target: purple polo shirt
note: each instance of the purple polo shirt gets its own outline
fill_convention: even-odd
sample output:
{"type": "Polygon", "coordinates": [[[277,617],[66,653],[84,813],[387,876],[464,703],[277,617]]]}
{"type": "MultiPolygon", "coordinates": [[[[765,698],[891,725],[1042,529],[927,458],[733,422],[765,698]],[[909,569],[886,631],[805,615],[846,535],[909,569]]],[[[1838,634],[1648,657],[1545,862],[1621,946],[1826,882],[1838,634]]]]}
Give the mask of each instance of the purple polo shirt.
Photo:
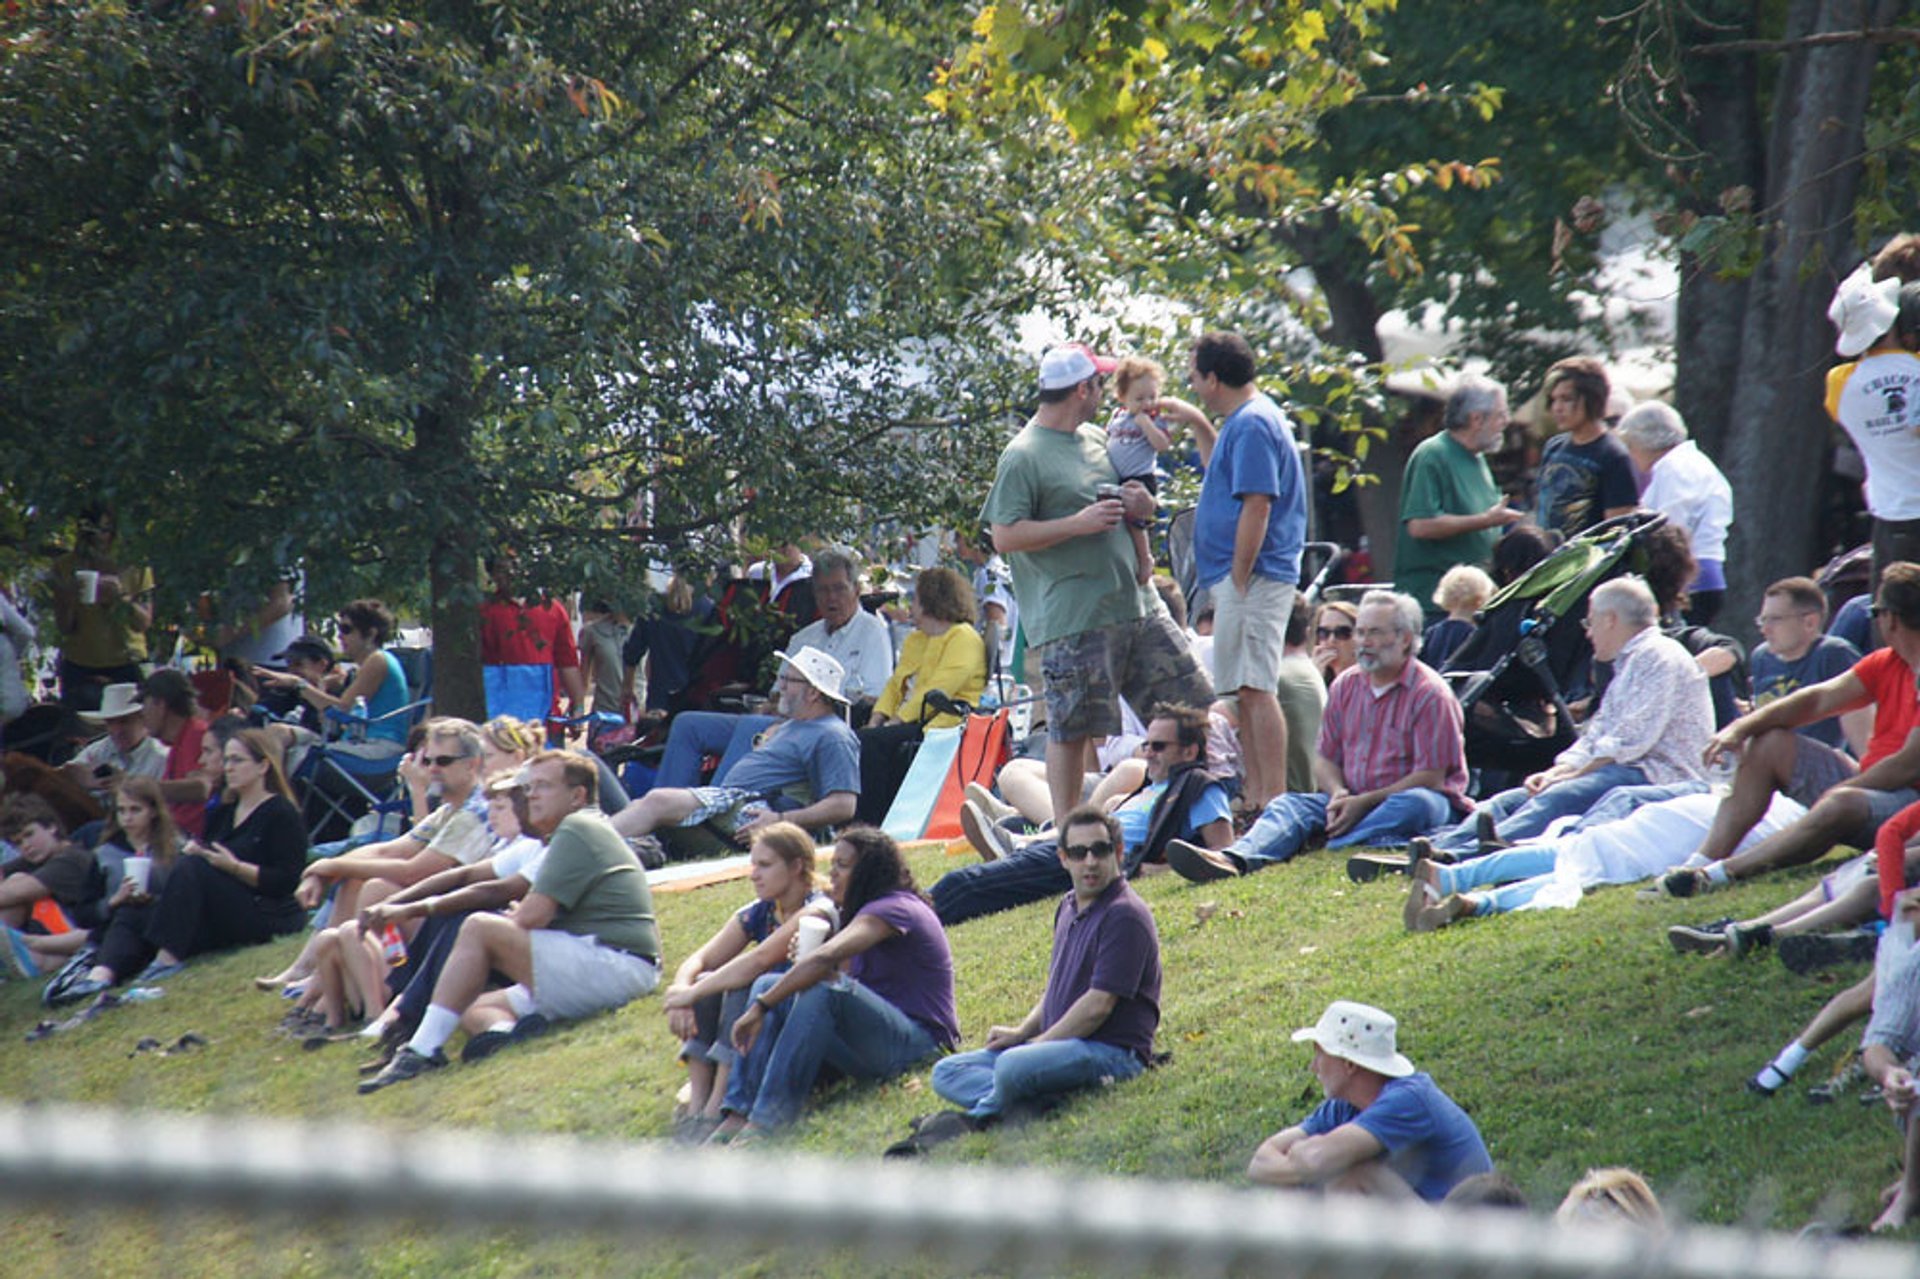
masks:
{"type": "Polygon", "coordinates": [[[1055,1024],[1083,994],[1092,989],[1116,996],[1118,1000],[1105,1022],[1087,1039],[1131,1051],[1144,1063],[1149,1059],[1158,1022],[1161,975],[1157,930],[1151,910],[1123,879],[1118,880],[1082,911],[1070,891],[1058,906],[1048,981],[1042,1004],[1042,1030],[1055,1024]]]}
{"type": "Polygon", "coordinates": [[[951,953],[944,930],[932,908],[916,893],[896,889],[861,906],[856,916],[873,915],[891,928],[896,934],[852,958],[847,973],[926,1029],[943,1049],[959,1043],[951,953]]]}

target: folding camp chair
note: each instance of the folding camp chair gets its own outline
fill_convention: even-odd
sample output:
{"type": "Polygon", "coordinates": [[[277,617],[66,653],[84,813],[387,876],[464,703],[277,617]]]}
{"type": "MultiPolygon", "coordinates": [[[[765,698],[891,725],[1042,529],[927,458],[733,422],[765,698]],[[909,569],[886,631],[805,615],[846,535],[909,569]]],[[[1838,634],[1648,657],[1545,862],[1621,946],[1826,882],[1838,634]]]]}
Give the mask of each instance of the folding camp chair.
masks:
{"type": "Polygon", "coordinates": [[[401,753],[366,755],[350,748],[366,741],[370,726],[397,720],[410,731],[430,703],[422,698],[375,718],[328,708],[323,718],[341,729],[339,738],[312,746],[300,764],[295,780],[303,787],[310,839],[318,844],[324,836],[338,839],[364,812],[405,812],[406,798],[396,779],[401,753]]]}

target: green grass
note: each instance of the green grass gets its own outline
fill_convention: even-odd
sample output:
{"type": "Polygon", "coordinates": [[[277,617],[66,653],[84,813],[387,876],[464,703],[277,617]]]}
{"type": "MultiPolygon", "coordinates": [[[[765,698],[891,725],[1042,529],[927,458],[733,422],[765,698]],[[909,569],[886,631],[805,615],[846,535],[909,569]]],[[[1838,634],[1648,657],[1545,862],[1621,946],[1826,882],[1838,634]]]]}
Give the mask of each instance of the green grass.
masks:
{"type": "MultiPolygon", "coordinates": [[[[1161,877],[1141,886],[1159,921],[1166,974],[1160,1042],[1174,1062],[1027,1128],[965,1139],[939,1158],[1238,1183],[1253,1146],[1318,1102],[1305,1051],[1287,1038],[1337,996],[1377,1003],[1399,1016],[1402,1049],[1474,1115],[1495,1158],[1546,1209],[1586,1166],[1633,1165],[1688,1218],[1795,1228],[1814,1217],[1860,1221],[1895,1168],[1896,1142],[1882,1106],[1811,1106],[1803,1097],[1857,1033],[1818,1053],[1792,1089],[1766,1101],[1740,1086],[1856,969],[1798,979],[1767,955],[1738,963],[1675,957],[1663,941],[1665,924],[1766,908],[1801,890],[1806,875],[1777,877],[1699,902],[1640,903],[1622,888],[1591,895],[1577,912],[1527,912],[1416,937],[1401,931],[1404,879],[1355,887],[1344,880],[1342,857],[1321,853],[1245,880],[1199,888],[1161,877]]],[[[20,1037],[41,1015],[33,990],[18,982],[0,988],[0,1096],[161,1109],[638,1138],[664,1137],[681,1074],[657,999],[566,1029],[536,1044],[367,1098],[356,1095],[353,1046],[310,1052],[270,1033],[284,1005],[245,984],[291,957],[293,942],[196,963],[164,997],[39,1044],[20,1037]],[[177,1058],[129,1054],[141,1035],[173,1038],[193,1029],[212,1046],[177,1058]]],[[[521,1275],[613,1269],[636,1264],[613,1245],[562,1250],[513,1239],[385,1230],[344,1239],[323,1229],[259,1234],[216,1220],[203,1228],[236,1244],[195,1256],[203,1273],[467,1273],[521,1275]]],[[[1038,905],[965,925],[953,933],[962,1027],[971,1045],[992,1022],[1015,1020],[1036,999],[1045,973],[1050,906],[1038,905]]],[[[110,1241],[75,1237],[100,1218],[16,1217],[2,1233],[12,1273],[133,1272],[184,1232],[180,1224],[117,1216],[110,1241]]],[[[904,1134],[908,1119],[939,1106],[922,1073],[884,1086],[841,1086],[825,1091],[785,1143],[806,1150],[869,1159],[904,1134]]],[[[706,938],[750,892],[743,883],[658,898],[670,958],[706,938]]],[[[660,1274],[740,1272],[742,1264],[648,1248],[644,1270],[660,1274]]],[[[958,862],[930,852],[914,859],[925,882],[958,862]]]]}

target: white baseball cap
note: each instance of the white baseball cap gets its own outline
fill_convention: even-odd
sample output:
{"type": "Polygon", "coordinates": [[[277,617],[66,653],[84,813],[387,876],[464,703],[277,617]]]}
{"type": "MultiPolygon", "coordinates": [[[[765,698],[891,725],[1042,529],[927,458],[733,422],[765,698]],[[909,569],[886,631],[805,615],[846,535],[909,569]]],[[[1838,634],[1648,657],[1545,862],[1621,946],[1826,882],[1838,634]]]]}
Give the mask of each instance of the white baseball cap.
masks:
{"type": "Polygon", "coordinates": [[[1079,384],[1097,375],[1111,374],[1118,365],[1117,359],[1097,353],[1085,343],[1073,343],[1049,349],[1040,359],[1040,389],[1044,391],[1068,388],[1079,384]]]}
{"type": "Polygon", "coordinates": [[[1902,283],[1897,277],[1874,282],[1870,263],[1862,263],[1838,288],[1828,310],[1828,317],[1840,332],[1835,347],[1837,354],[1850,357],[1863,353],[1893,325],[1899,311],[1898,299],[1902,283]]]}

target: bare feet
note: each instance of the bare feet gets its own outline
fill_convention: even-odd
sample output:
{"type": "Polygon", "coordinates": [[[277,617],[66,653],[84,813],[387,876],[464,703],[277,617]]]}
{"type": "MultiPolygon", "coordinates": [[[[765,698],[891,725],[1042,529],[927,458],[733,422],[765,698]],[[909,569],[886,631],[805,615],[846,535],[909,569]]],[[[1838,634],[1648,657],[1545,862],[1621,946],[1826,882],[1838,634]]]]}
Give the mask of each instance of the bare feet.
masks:
{"type": "Polygon", "coordinates": [[[1871,1227],[1872,1232],[1877,1233],[1899,1229],[1906,1225],[1913,1218],[1916,1205],[1912,1196],[1908,1194],[1903,1184],[1897,1192],[1880,1216],[1874,1221],[1871,1227]]]}

